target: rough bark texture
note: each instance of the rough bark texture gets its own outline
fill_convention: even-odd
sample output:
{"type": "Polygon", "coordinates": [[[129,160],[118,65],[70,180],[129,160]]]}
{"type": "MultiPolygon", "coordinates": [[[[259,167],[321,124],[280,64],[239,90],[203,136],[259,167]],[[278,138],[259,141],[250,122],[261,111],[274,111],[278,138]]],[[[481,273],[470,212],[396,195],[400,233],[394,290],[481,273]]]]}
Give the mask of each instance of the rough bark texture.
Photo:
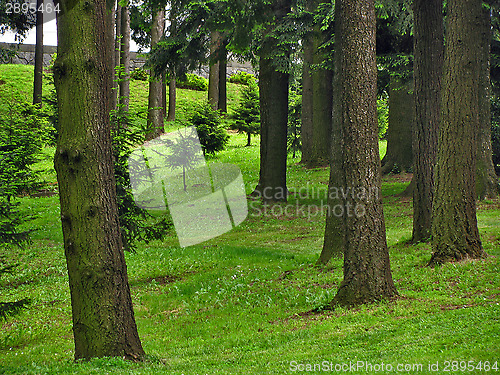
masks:
{"type": "Polygon", "coordinates": [[[444,53],[444,40],[443,9],[442,0],[414,0],[414,86],[415,122],[413,140],[414,173],[412,182],[414,183],[413,198],[413,227],[412,242],[428,241],[431,239],[432,217],[432,205],[434,186],[434,169],[436,161],[440,112],[440,104],[441,82],[444,53]]]}
{"type": "MultiPolygon", "coordinates": [[[[36,41],[35,50],[34,73],[33,98],[33,104],[41,106],[42,100],[42,91],[43,69],[43,12],[36,11],[36,41]]],[[[37,0],[36,4],[38,10],[43,5],[43,0],[37,0]]]]}
{"type": "Polygon", "coordinates": [[[120,52],[120,64],[123,70],[121,72],[119,86],[119,101],[125,111],[128,112],[129,108],[130,94],[130,37],[131,39],[130,31],[130,16],[128,7],[122,7],[121,14],[121,29],[120,52]]]}
{"type": "Polygon", "coordinates": [[[382,174],[392,173],[410,172],[413,166],[412,143],[412,135],[414,124],[413,94],[411,92],[411,85],[401,82],[397,77],[391,77],[389,92],[389,124],[387,132],[387,150],[382,162],[382,174]]]}
{"type": "Polygon", "coordinates": [[[468,258],[480,258],[486,256],[481,243],[477,226],[476,211],[475,177],[476,171],[476,152],[479,128],[480,64],[480,44],[481,0],[449,0],[448,5],[446,46],[444,61],[440,127],[439,133],[435,193],[433,204],[432,242],[434,252],[430,261],[430,265],[440,264],[449,261],[456,261],[468,258]]]}
{"type": "Polygon", "coordinates": [[[478,138],[477,172],[476,179],[476,194],[479,199],[494,199],[498,197],[500,193],[500,188],[499,179],[495,171],[492,156],[491,125],[491,98],[490,63],[491,29],[491,19],[490,10],[483,7],[481,21],[479,26],[481,31],[480,80],[479,105],[479,120],[480,126],[478,138]]]}
{"type": "MultiPolygon", "coordinates": [[[[161,77],[152,78],[149,83],[148,110],[147,126],[148,132],[146,138],[149,140],[153,139],[164,133],[164,119],[162,106],[163,100],[162,96],[163,92],[163,81],[161,77]]],[[[163,10],[159,10],[154,14],[151,29],[151,47],[155,46],[163,35],[165,26],[165,14],[163,10]]]]}
{"type": "MultiPolygon", "coordinates": [[[[302,124],[301,128],[302,148],[302,158],[301,162],[307,167],[311,168],[328,165],[329,160],[330,140],[331,131],[333,95],[332,82],[333,75],[331,70],[320,67],[320,64],[324,64],[327,58],[325,50],[319,49],[328,37],[321,30],[320,25],[315,25],[312,31],[305,39],[304,44],[303,83],[302,108],[302,124]]],[[[314,12],[317,8],[320,2],[319,0],[309,0],[306,5],[309,11],[314,12]]]]}
{"type": "Polygon", "coordinates": [[[346,194],[342,197],[343,205],[339,208],[331,207],[331,215],[342,217],[345,229],[343,241],[344,253],[344,278],[331,305],[352,306],[376,301],[398,295],[392,279],[385,233],[385,225],[380,192],[381,182],[376,105],[376,85],[377,73],[375,53],[375,8],[373,0],[337,0],[336,5],[336,73],[335,86],[339,115],[341,151],[338,156],[341,160],[341,164],[332,163],[332,176],[342,175],[343,186],[330,186],[330,190],[336,187],[346,194]]]}
{"type": "MultiPolygon", "coordinates": [[[[261,138],[260,149],[260,165],[259,182],[253,194],[261,197],[264,202],[286,201],[288,192],[286,185],[287,141],[288,106],[288,92],[289,74],[277,71],[270,56],[277,47],[277,40],[268,35],[263,42],[260,55],[259,77],[261,138]]],[[[272,8],[277,22],[287,14],[290,8],[290,0],[275,1],[272,8]]]]}
{"type": "Polygon", "coordinates": [[[76,359],[109,356],[118,356],[138,360],[144,355],[135,322],[119,225],[111,147],[110,120],[112,81],[113,46],[111,8],[107,8],[105,0],[97,0],[91,3],[80,2],[69,12],[65,12],[70,2],[64,0],[60,2],[64,15],[58,18],[58,55],[54,68],[54,72],[59,108],[59,137],[54,161],[58,180],[65,254],[67,263],[71,296],[76,359]]]}

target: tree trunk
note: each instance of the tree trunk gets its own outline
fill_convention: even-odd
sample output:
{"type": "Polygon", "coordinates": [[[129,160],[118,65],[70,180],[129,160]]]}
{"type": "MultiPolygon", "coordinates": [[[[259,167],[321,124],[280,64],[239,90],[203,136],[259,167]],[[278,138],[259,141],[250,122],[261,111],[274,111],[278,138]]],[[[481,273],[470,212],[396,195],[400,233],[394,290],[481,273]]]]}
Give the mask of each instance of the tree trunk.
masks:
{"type": "Polygon", "coordinates": [[[227,52],[225,42],[223,42],[221,55],[221,59],[219,62],[219,88],[218,109],[223,113],[227,113],[227,52]]]}
{"type": "Polygon", "coordinates": [[[36,3],[37,8],[36,17],[36,41],[35,50],[34,73],[33,98],[33,104],[41,107],[42,103],[42,91],[43,69],[43,12],[37,10],[44,5],[43,0],[37,0],[36,3]]]}
{"type": "MultiPolygon", "coordinates": [[[[164,133],[164,120],[162,106],[163,81],[161,77],[151,77],[149,84],[148,106],[147,133],[146,139],[149,140],[153,139],[164,133]]],[[[151,49],[158,43],[164,32],[165,22],[165,15],[164,10],[160,10],[154,13],[151,29],[151,49]]]]}
{"type": "Polygon", "coordinates": [[[111,107],[113,110],[117,108],[118,99],[119,95],[119,90],[118,77],[116,69],[120,64],[121,35],[121,13],[122,7],[117,0],[114,15],[115,26],[114,43],[113,66],[113,87],[111,103],[111,107]]]}
{"type": "Polygon", "coordinates": [[[432,216],[432,202],[434,193],[434,169],[436,161],[440,112],[440,100],[444,47],[443,0],[414,0],[414,103],[415,123],[413,137],[413,157],[414,161],[413,176],[414,189],[413,194],[413,227],[412,242],[419,242],[431,240],[432,216]]]}
{"type": "Polygon", "coordinates": [[[480,76],[479,109],[479,122],[480,126],[478,138],[477,172],[476,179],[476,194],[479,199],[494,199],[498,197],[500,193],[500,188],[499,179],[495,171],[492,156],[491,123],[491,98],[492,94],[491,90],[490,71],[490,50],[492,34],[491,31],[491,19],[490,10],[483,7],[480,25],[481,35],[480,76]]]}
{"type": "Polygon", "coordinates": [[[477,144],[480,127],[479,120],[480,74],[480,47],[481,29],[479,24],[481,16],[481,0],[449,0],[448,5],[447,29],[445,57],[444,61],[440,127],[439,133],[435,193],[433,204],[432,243],[434,252],[429,265],[441,264],[450,261],[457,261],[469,258],[480,258],[486,256],[480,240],[476,216],[476,201],[475,184],[477,144]]]}
{"type": "Polygon", "coordinates": [[[340,127],[339,140],[343,146],[337,154],[341,162],[339,166],[332,162],[332,176],[341,175],[339,181],[331,180],[330,193],[337,188],[343,204],[338,207],[330,207],[330,215],[339,217],[344,223],[343,239],[338,239],[344,250],[343,280],[331,305],[352,306],[376,301],[398,295],[392,279],[386,237],[381,197],[381,178],[378,139],[376,88],[377,72],[375,51],[376,33],[375,7],[373,0],[337,0],[335,7],[336,21],[336,87],[336,109],[339,113],[338,123],[340,127]]]}
{"type": "Polygon", "coordinates": [[[220,55],[221,51],[220,50],[222,43],[222,36],[220,32],[216,31],[212,31],[210,34],[210,58],[208,76],[208,101],[214,109],[219,109],[220,76],[220,55]]]}
{"type": "Polygon", "coordinates": [[[166,121],[168,122],[173,121],[175,120],[176,112],[175,113],[176,107],[176,78],[174,73],[171,73],[171,77],[169,81],[169,93],[168,112],[166,121]]]}
{"type": "Polygon", "coordinates": [[[397,78],[391,77],[389,92],[389,124],[387,132],[387,151],[382,161],[382,174],[409,172],[412,170],[413,163],[412,146],[412,136],[414,121],[413,95],[410,91],[410,85],[402,82],[397,78]]]}
{"type": "MultiPolygon", "coordinates": [[[[59,134],[54,162],[58,180],[65,254],[67,263],[71,296],[76,359],[88,359],[93,357],[116,356],[139,360],[144,354],[138,334],[134,316],[120,232],[111,145],[110,107],[112,94],[112,65],[113,59],[112,14],[111,3],[100,0],[95,0],[90,8],[86,2],[81,2],[58,18],[58,54],[54,69],[55,82],[59,107],[59,134]]],[[[62,10],[73,4],[67,0],[60,0],[62,10]]]]}
{"type": "MultiPolygon", "coordinates": [[[[168,86],[169,84],[168,101],[168,105],[167,122],[175,121],[176,113],[176,96],[177,92],[176,83],[176,74],[173,68],[169,75],[169,79],[168,86]]],[[[170,36],[174,38],[177,34],[177,13],[174,6],[171,4],[169,16],[170,22],[170,36]]]]}
{"type": "MultiPolygon", "coordinates": [[[[260,166],[259,181],[253,195],[260,197],[265,202],[286,201],[288,192],[286,185],[287,147],[288,101],[288,92],[289,74],[277,71],[270,56],[278,47],[278,42],[274,37],[267,35],[263,41],[260,54],[260,60],[259,75],[261,139],[260,148],[260,166]]],[[[285,17],[290,8],[290,0],[280,0],[273,3],[273,8],[276,24],[285,17]]]]}
{"type": "Polygon", "coordinates": [[[119,84],[119,101],[122,106],[124,111],[128,112],[129,108],[130,94],[130,36],[130,16],[128,7],[122,7],[121,12],[121,29],[120,52],[120,64],[122,67],[119,84]]]}
{"type": "MultiPolygon", "coordinates": [[[[326,33],[321,31],[321,25],[315,25],[313,29],[304,42],[303,85],[302,106],[302,125],[301,129],[302,145],[302,162],[306,167],[311,168],[328,165],[329,157],[333,99],[332,82],[333,75],[331,70],[321,67],[320,64],[324,64],[327,59],[326,52],[320,48],[327,39],[326,33]]],[[[309,0],[306,6],[308,11],[315,12],[319,4],[319,0],[309,0]]]]}

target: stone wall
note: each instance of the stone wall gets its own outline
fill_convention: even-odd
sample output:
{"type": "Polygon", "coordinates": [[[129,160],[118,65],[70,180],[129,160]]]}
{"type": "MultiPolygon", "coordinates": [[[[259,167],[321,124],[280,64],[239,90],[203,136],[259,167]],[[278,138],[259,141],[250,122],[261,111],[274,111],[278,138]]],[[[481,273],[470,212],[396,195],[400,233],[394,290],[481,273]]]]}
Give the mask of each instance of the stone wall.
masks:
{"type": "MultiPolygon", "coordinates": [[[[7,63],[14,64],[34,65],[34,57],[35,45],[0,43],[0,49],[9,49],[17,52],[17,56],[10,59],[7,63]]],[[[227,72],[228,76],[239,71],[243,71],[254,74],[254,69],[250,63],[240,63],[231,59],[228,63],[227,72]]],[[[142,55],[135,52],[131,52],[131,69],[139,68],[143,66],[145,62],[145,58],[142,55]]],[[[49,66],[53,55],[57,51],[57,47],[53,46],[44,46],[44,58],[43,56],[44,66],[49,66]]],[[[204,66],[199,71],[193,72],[208,79],[208,67],[204,66]]]]}

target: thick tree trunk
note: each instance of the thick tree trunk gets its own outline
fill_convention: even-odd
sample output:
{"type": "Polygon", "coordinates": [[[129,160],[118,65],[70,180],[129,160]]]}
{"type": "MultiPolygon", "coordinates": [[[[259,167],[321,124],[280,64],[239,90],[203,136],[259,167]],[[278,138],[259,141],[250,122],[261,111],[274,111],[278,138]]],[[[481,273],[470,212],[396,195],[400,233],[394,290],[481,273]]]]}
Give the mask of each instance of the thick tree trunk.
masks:
{"type": "Polygon", "coordinates": [[[490,64],[491,28],[491,19],[490,10],[483,7],[480,25],[481,34],[480,81],[479,104],[479,120],[480,126],[478,138],[477,172],[476,179],[476,194],[479,199],[494,199],[498,197],[500,193],[500,188],[499,179],[495,171],[492,156],[491,123],[491,97],[490,64]]]}
{"type": "Polygon", "coordinates": [[[481,243],[477,226],[475,185],[477,144],[479,130],[480,65],[480,33],[481,0],[450,0],[448,4],[447,31],[442,92],[441,113],[438,146],[435,193],[433,204],[432,242],[434,252],[429,264],[433,265],[451,261],[457,261],[469,258],[480,258],[486,256],[481,243]]]}
{"type": "Polygon", "coordinates": [[[120,52],[120,64],[122,67],[119,84],[119,101],[126,113],[129,109],[130,93],[130,37],[131,39],[130,31],[130,16],[128,7],[122,7],[121,12],[121,29],[120,52]]]}
{"type": "MultiPolygon", "coordinates": [[[[35,50],[34,73],[33,98],[33,104],[41,107],[42,103],[42,91],[43,69],[43,12],[37,11],[36,14],[36,43],[35,50]]],[[[37,0],[36,2],[37,10],[44,5],[43,0],[37,0]]]]}
{"type": "MultiPolygon", "coordinates": [[[[153,139],[164,133],[164,119],[162,105],[163,81],[161,77],[152,78],[152,76],[149,84],[148,107],[147,130],[148,132],[146,137],[147,141],[153,139]]],[[[151,47],[155,46],[163,35],[165,26],[165,14],[163,10],[158,10],[154,15],[151,30],[151,47]]]]}
{"type": "Polygon", "coordinates": [[[440,112],[440,104],[441,82],[444,48],[443,0],[414,0],[414,103],[415,123],[413,137],[413,145],[414,173],[412,182],[414,183],[413,198],[413,229],[412,242],[419,242],[431,240],[432,216],[432,202],[434,193],[434,168],[436,161],[440,112]]]}
{"type": "Polygon", "coordinates": [[[375,8],[373,0],[337,0],[335,7],[336,21],[336,87],[336,109],[339,113],[341,151],[336,154],[341,160],[340,166],[332,162],[332,176],[341,175],[340,183],[332,179],[329,189],[332,193],[337,188],[342,205],[330,208],[330,215],[341,217],[345,230],[338,234],[344,237],[338,240],[344,251],[344,278],[331,305],[352,306],[397,296],[397,292],[392,279],[386,237],[381,197],[381,181],[376,103],[376,88],[377,72],[375,52],[376,31],[375,8]]]}
{"type": "MultiPolygon", "coordinates": [[[[259,77],[261,138],[260,149],[260,166],[259,181],[253,195],[260,197],[265,202],[286,201],[288,192],[286,185],[287,147],[288,101],[288,94],[289,74],[277,71],[270,56],[276,49],[278,41],[270,36],[266,36],[261,47],[259,77]]],[[[279,0],[272,5],[276,23],[287,14],[290,8],[290,0],[279,0]]]]}
{"type": "Polygon", "coordinates": [[[110,106],[112,93],[112,78],[113,46],[111,12],[110,4],[102,0],[95,0],[90,8],[86,2],[77,3],[70,12],[65,12],[70,2],[66,0],[61,0],[62,16],[58,17],[58,54],[54,69],[54,74],[59,106],[59,136],[54,162],[58,180],[61,210],[61,217],[71,296],[76,359],[109,356],[117,356],[139,360],[144,354],[135,323],[120,232],[111,146],[110,106]]]}
{"type": "Polygon", "coordinates": [[[410,172],[413,166],[412,143],[412,135],[414,124],[414,119],[413,96],[410,85],[403,83],[397,78],[391,77],[389,92],[389,124],[387,132],[387,151],[382,161],[382,174],[392,173],[410,172]]]}
{"type": "MultiPolygon", "coordinates": [[[[320,64],[324,64],[327,58],[325,51],[320,48],[325,41],[327,37],[326,33],[321,31],[321,25],[315,25],[313,29],[304,42],[303,86],[302,105],[302,125],[301,129],[302,147],[302,162],[306,167],[311,168],[328,165],[329,159],[333,96],[332,81],[333,76],[331,70],[320,67],[320,64]]],[[[307,9],[312,12],[316,10],[320,2],[319,0],[311,0],[307,2],[307,9]]]]}

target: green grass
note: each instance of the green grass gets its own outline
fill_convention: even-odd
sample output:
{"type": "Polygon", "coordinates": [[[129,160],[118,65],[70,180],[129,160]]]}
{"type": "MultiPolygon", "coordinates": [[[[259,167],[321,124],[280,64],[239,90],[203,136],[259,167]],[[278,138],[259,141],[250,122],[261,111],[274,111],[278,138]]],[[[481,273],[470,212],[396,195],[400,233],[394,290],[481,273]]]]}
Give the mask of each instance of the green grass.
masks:
{"type": "MultiPolygon", "coordinates": [[[[487,259],[447,265],[433,269],[426,267],[431,251],[429,244],[408,245],[407,241],[411,236],[411,199],[397,196],[409,183],[396,175],[383,178],[384,210],[393,276],[400,295],[396,300],[361,307],[350,311],[343,309],[318,313],[311,312],[332,299],[342,278],[342,261],[335,258],[325,270],[313,266],[321,250],[325,219],[316,212],[310,216],[294,215],[277,217],[269,213],[256,216],[259,204],[253,202],[248,219],[232,231],[196,246],[181,249],[173,232],[164,241],[140,245],[137,253],[126,255],[136,318],[140,336],[149,358],[143,363],[132,363],[116,358],[74,363],[71,324],[71,308],[57,196],[41,198],[21,198],[22,210],[38,214],[35,219],[25,224],[27,228],[34,228],[33,242],[24,248],[7,250],[7,259],[20,264],[15,273],[0,280],[1,301],[28,297],[33,301],[28,309],[0,324],[0,374],[261,374],[310,373],[291,370],[291,363],[319,363],[327,361],[337,364],[361,361],[373,364],[422,364],[424,371],[409,371],[405,373],[443,373],[446,360],[500,362],[500,207],[498,201],[482,202],[478,207],[478,223],[484,247],[491,256],[487,259]],[[440,372],[429,372],[428,366],[439,361],[440,372]]],[[[238,164],[242,172],[247,192],[251,192],[258,179],[258,137],[253,139],[253,146],[244,148],[245,136],[232,134],[229,148],[209,161],[238,164]]],[[[306,170],[296,159],[288,158],[288,186],[297,190],[307,187],[309,193],[327,188],[328,169],[306,170]]],[[[320,198],[295,195],[290,198],[289,205],[320,205],[320,198]]],[[[133,106],[144,106],[144,87],[140,98],[133,84],[133,106]]],[[[193,100],[203,100],[203,94],[189,92],[185,98],[188,108],[193,100]]],[[[371,373],[360,369],[357,373],[371,373]]]]}

